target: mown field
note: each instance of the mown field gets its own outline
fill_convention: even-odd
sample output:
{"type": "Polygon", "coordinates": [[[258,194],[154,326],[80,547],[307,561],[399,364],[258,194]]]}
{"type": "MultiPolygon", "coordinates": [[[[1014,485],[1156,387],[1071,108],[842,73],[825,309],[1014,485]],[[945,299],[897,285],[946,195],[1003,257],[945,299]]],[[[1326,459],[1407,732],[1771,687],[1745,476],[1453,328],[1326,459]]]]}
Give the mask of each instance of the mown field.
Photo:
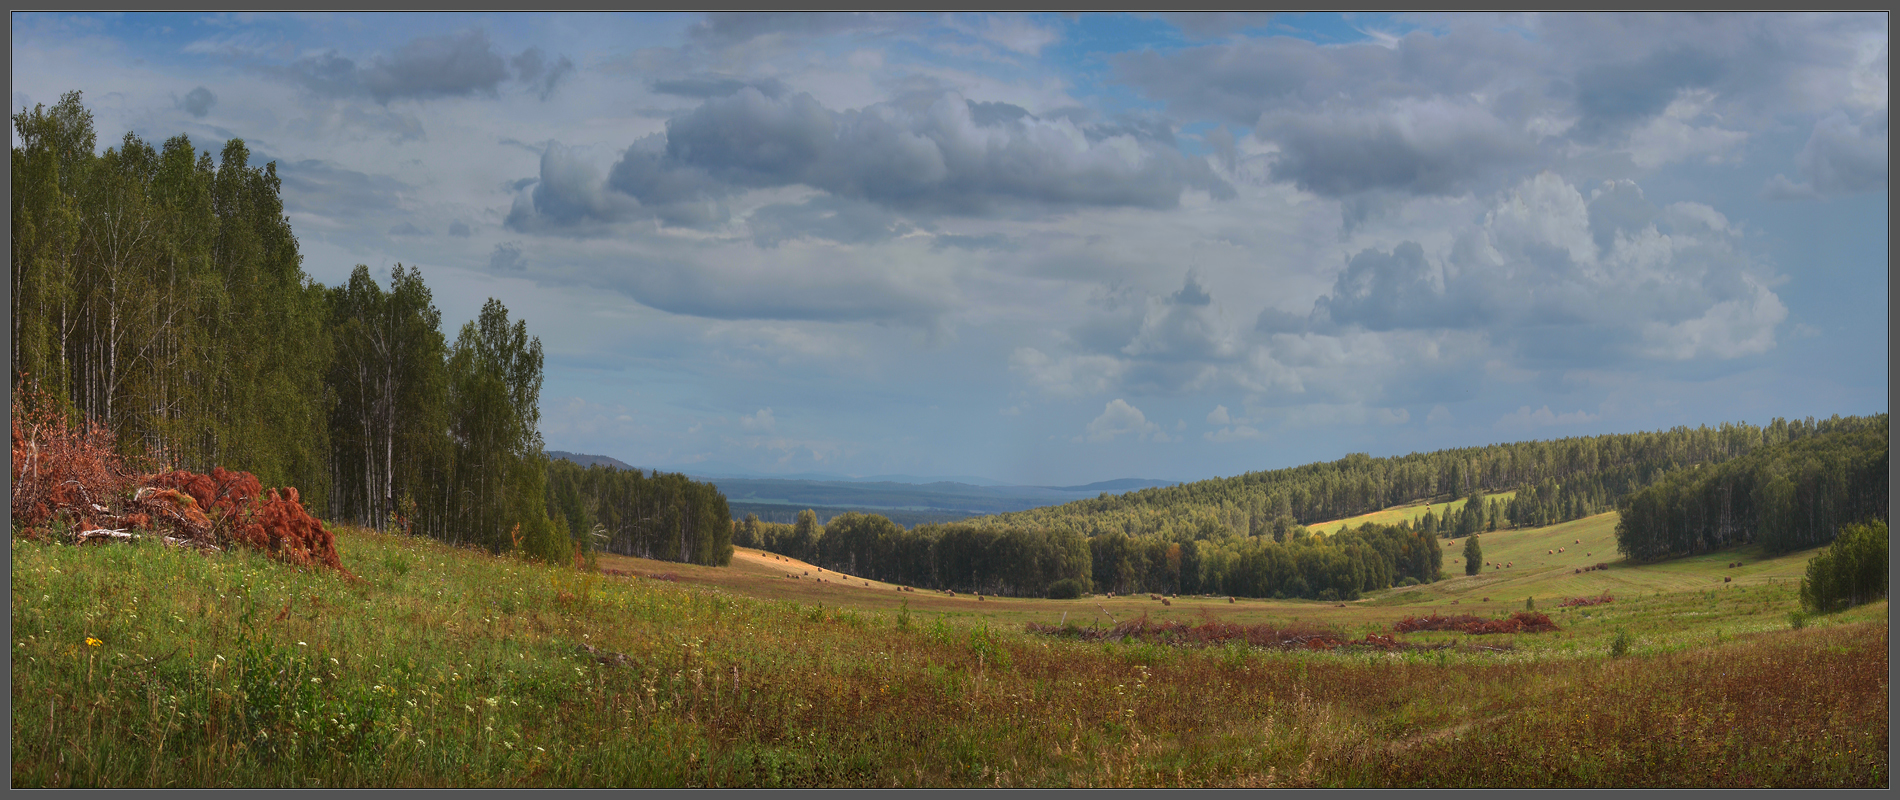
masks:
{"type": "Polygon", "coordinates": [[[1482,535],[1487,559],[1513,564],[1469,579],[1447,557],[1448,580],[1337,604],[1216,598],[1033,600],[906,592],[743,549],[726,569],[603,556],[600,567],[628,574],[585,574],[388,534],[340,528],[338,546],[362,583],[295,569],[244,552],[208,555],[148,545],[74,547],[13,540],[13,786],[1883,786],[1887,785],[1887,603],[1790,624],[1805,552],[1772,559],[1744,550],[1643,567],[1613,557],[1611,514],[1542,529],[1482,535]],[[1324,627],[1361,637],[1413,614],[1466,612],[1488,617],[1523,609],[1528,597],[1563,630],[1504,637],[1422,632],[1398,638],[1445,649],[1314,651],[1077,641],[1026,633],[1027,622],[1101,626],[1138,617],[1324,627]],[[1614,603],[1559,611],[1558,600],[1606,592],[1614,603]],[[1586,560],[1609,569],[1575,574],[1586,560]]]}
{"type": "MultiPolygon", "coordinates": [[[[1332,533],[1347,527],[1357,527],[1368,522],[1373,522],[1385,525],[1395,525],[1404,521],[1418,522],[1429,510],[1440,520],[1450,511],[1461,510],[1467,501],[1464,497],[1445,502],[1437,503],[1417,503],[1393,507],[1349,518],[1317,523],[1307,526],[1309,530],[1322,533],[1332,533]]],[[[1487,504],[1493,500],[1508,504],[1515,496],[1515,490],[1506,492],[1485,494],[1487,504]]]]}

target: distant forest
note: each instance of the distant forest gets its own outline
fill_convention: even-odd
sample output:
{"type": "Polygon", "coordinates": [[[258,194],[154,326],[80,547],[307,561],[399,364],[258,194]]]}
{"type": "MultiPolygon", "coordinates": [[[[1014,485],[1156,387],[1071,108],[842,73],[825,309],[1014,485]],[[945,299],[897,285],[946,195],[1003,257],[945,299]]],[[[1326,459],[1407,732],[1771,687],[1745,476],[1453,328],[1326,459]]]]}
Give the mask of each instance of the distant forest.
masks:
{"type": "Polygon", "coordinates": [[[1886,414],[1874,417],[1795,420],[1776,419],[1764,427],[1727,422],[1719,426],[1511,443],[1381,458],[1356,453],[1339,460],[1107,496],[1060,505],[969,520],[974,525],[1070,530],[1090,537],[1116,533],[1177,541],[1218,539],[1229,536],[1258,536],[1288,527],[1350,517],[1397,505],[1517,489],[1517,496],[1503,509],[1502,527],[1538,527],[1615,509],[1622,498],[1679,470],[1705,464],[1719,464],[1762,448],[1808,438],[1833,430],[1874,426],[1885,436],[1886,414]]]}
{"type": "MultiPolygon", "coordinates": [[[[450,340],[419,270],[396,265],[383,286],[360,264],[345,285],[326,287],[309,278],[281,200],[275,163],[254,168],[243,140],[228,140],[216,162],[181,134],[155,148],[132,133],[97,156],[92,116],[73,91],[50,109],[42,105],[13,115],[17,143],[12,152],[11,380],[15,401],[49,402],[73,418],[101,423],[127,455],[149,455],[201,473],[215,466],[254,472],[266,486],[296,486],[309,507],[329,519],[382,528],[394,525],[441,539],[559,560],[593,540],[572,526],[597,518],[549,512],[553,494],[538,425],[544,359],[540,342],[494,298],[450,340]]],[[[638,508],[670,526],[724,505],[674,481],[638,508]]],[[[730,532],[722,520],[720,537],[648,549],[659,557],[715,558],[730,532]]]]}
{"type": "Polygon", "coordinates": [[[1494,445],[1375,459],[1360,453],[1332,462],[1152,489],[905,531],[877,515],[843,515],[826,526],[803,514],[791,526],[749,517],[736,528],[734,542],[806,559],[826,568],[931,588],[1041,596],[1065,578],[1096,592],[1214,593],[1239,596],[1350,599],[1373,589],[1436,580],[1443,556],[1436,539],[1518,527],[1539,527],[1619,508],[1627,515],[1619,536],[1627,556],[1655,559],[1760,539],[1781,550],[1825,544],[1842,523],[1887,516],[1887,414],[1873,416],[1747,424],[1494,445]],[[1304,524],[1349,517],[1397,505],[1461,498],[1467,501],[1456,511],[1394,526],[1370,524],[1326,536],[1309,535],[1304,524]],[[1486,502],[1483,495],[1515,489],[1509,502],[1486,502]]]}

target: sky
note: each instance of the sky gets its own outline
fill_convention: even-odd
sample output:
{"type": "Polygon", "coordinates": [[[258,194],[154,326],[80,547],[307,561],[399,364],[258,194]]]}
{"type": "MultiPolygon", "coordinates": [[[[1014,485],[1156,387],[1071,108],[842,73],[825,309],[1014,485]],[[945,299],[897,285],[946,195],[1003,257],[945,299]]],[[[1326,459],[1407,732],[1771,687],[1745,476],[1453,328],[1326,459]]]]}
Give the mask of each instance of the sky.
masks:
{"type": "Polygon", "coordinates": [[[283,176],[282,196],[311,279],[334,286],[362,263],[384,282],[397,263],[420,268],[451,338],[493,296],[540,338],[546,354],[541,426],[547,447],[696,472],[971,475],[1020,484],[1069,485],[1126,477],[1187,481],[1366,454],[1382,456],[1512,441],[1887,411],[1888,34],[1886,14],[1603,15],[1531,14],[12,14],[12,106],[16,112],[81,90],[105,150],[131,131],[154,145],[180,133],[213,154],[234,137],[283,176]]]}

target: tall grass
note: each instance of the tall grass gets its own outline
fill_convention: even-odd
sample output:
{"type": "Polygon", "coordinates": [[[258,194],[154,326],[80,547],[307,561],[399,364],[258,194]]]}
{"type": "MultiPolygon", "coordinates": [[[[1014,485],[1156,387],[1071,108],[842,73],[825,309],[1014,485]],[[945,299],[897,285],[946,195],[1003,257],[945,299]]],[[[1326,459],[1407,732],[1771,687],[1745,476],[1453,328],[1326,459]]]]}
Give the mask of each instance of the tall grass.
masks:
{"type": "Polygon", "coordinates": [[[13,783],[14,787],[499,786],[1886,786],[1887,627],[1881,620],[1765,630],[1677,648],[1647,646],[1640,635],[1626,657],[1534,651],[1326,654],[1057,640],[940,614],[771,601],[666,581],[587,575],[379,533],[342,529],[338,545],[361,584],[239,553],[204,555],[146,544],[80,548],[13,540],[13,783]]]}

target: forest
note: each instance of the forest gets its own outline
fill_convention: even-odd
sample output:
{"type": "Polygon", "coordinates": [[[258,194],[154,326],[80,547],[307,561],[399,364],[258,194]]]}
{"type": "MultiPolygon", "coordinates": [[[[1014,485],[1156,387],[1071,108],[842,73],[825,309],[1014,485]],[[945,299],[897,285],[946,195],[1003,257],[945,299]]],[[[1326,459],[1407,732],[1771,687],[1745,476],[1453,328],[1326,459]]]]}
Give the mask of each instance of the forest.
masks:
{"type": "Polygon", "coordinates": [[[1762,448],[1721,464],[1675,472],[1643,490],[1630,494],[1619,503],[1618,550],[1642,562],[1759,542],[1772,554],[1829,544],[1846,524],[1888,520],[1889,478],[1888,415],[1882,415],[1833,421],[1818,435],[1762,448]]]}
{"type": "MultiPolygon", "coordinates": [[[[1681,469],[1724,462],[1764,447],[1804,439],[1839,427],[1864,425],[1869,418],[1833,418],[1818,421],[1775,419],[1765,426],[1734,423],[1657,431],[1509,443],[1379,458],[1356,453],[1334,461],[1149,489],[969,520],[974,525],[1069,530],[1091,538],[1111,533],[1185,541],[1274,534],[1295,526],[1356,516],[1392,506],[1515,490],[1516,496],[1495,513],[1486,507],[1484,528],[1538,527],[1612,510],[1623,497],[1681,469]]],[[[1447,527],[1435,519],[1428,528],[1449,534],[1447,527]]]]}
{"type": "Polygon", "coordinates": [[[1066,593],[1224,594],[1234,596],[1350,600],[1377,589],[1436,581],[1443,562],[1436,535],[1406,526],[1366,525],[1327,537],[1311,536],[1299,525],[1282,531],[1280,538],[1230,535],[1215,539],[1178,541],[1113,533],[1086,538],[1073,530],[991,526],[963,523],[919,526],[908,531],[880,515],[846,513],[821,526],[809,509],[792,525],[762,522],[752,514],[735,526],[734,543],[792,557],[854,576],[924,588],[1010,596],[1061,596],[1066,593]]]}
{"type": "Polygon", "coordinates": [[[265,486],[296,486],[309,507],[330,520],[407,531],[453,542],[561,561],[574,552],[569,530],[602,522],[624,546],[656,558],[713,559],[724,545],[700,538],[707,516],[727,514],[717,490],[685,480],[659,481],[660,491],[584,514],[550,512],[549,466],[538,429],[543,360],[541,342],[492,297],[450,340],[420,270],[396,264],[383,286],[360,264],[344,285],[327,287],[309,278],[282,203],[275,162],[257,166],[242,139],[226,141],[217,160],[180,134],[155,147],[131,132],[98,155],[92,117],[76,91],[55,105],[16,112],[12,170],[11,366],[15,403],[44,400],[70,418],[103,424],[123,454],[202,473],[217,465],[254,473],[265,486]],[[656,544],[641,526],[671,525],[670,544],[656,544]]]}

